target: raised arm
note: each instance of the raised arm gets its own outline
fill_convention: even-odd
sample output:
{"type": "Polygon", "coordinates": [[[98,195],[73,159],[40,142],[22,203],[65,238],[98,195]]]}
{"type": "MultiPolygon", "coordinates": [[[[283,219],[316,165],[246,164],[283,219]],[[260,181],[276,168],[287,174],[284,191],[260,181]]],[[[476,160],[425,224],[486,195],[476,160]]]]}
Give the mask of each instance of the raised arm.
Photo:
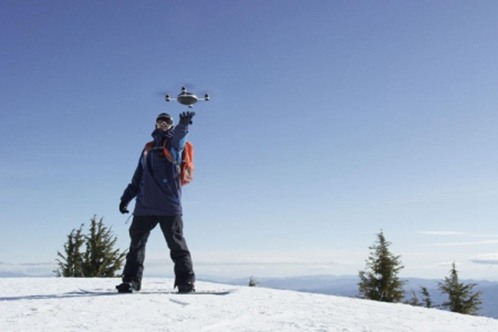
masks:
{"type": "Polygon", "coordinates": [[[174,127],[172,136],[170,140],[170,148],[174,149],[179,152],[179,151],[183,150],[188,132],[189,127],[192,123],[192,119],[196,112],[187,111],[189,112],[184,112],[180,114],[180,120],[178,125],[174,127]]]}

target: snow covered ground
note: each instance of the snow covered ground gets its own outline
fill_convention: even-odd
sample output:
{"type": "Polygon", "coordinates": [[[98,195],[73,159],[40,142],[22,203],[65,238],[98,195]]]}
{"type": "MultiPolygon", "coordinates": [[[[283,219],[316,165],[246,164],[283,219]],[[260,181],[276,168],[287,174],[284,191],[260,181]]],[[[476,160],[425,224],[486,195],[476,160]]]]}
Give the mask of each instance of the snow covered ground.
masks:
{"type": "Polygon", "coordinates": [[[144,279],[143,290],[153,292],[148,294],[88,294],[79,290],[113,291],[119,279],[27,278],[0,278],[0,331],[177,331],[181,332],[196,331],[343,331],[377,331],[381,332],[420,331],[477,332],[498,331],[498,320],[451,313],[434,309],[428,309],[399,304],[392,304],[325,295],[261,288],[251,288],[203,282],[196,283],[198,291],[236,289],[228,295],[184,295],[161,293],[159,292],[171,290],[172,280],[156,279],[144,279]]]}

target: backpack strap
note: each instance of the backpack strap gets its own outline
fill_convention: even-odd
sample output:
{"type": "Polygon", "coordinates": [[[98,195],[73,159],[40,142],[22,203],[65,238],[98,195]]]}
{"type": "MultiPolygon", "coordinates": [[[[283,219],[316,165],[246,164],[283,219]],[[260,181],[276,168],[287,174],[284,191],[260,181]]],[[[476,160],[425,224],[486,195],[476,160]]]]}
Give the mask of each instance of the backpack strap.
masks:
{"type": "Polygon", "coordinates": [[[154,143],[154,141],[149,141],[151,142],[147,142],[144,148],[144,152],[143,153],[144,157],[147,157],[148,154],[153,147],[154,143]]]}
{"type": "MultiPolygon", "coordinates": [[[[171,153],[166,147],[168,140],[166,139],[163,144],[162,149],[162,151],[165,157],[172,163],[176,165],[180,163],[176,160],[175,159],[171,153]]],[[[147,157],[148,153],[154,148],[155,141],[149,141],[151,142],[147,142],[144,148],[144,157],[147,157]]]]}
{"type": "Polygon", "coordinates": [[[168,139],[165,139],[163,145],[163,152],[166,158],[172,163],[176,165],[178,162],[173,156],[169,150],[166,146],[168,141],[168,139]]]}

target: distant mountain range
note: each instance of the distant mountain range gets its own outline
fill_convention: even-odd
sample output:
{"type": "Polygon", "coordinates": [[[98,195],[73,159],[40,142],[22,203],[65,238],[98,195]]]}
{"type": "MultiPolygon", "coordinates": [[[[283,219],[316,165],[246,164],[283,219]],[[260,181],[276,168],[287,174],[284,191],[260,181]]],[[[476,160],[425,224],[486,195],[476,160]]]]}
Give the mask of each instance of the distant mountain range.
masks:
{"type": "MultiPolygon", "coordinates": [[[[305,276],[281,278],[256,278],[257,286],[278,289],[292,290],[306,292],[351,297],[358,297],[358,288],[359,276],[338,276],[318,275],[316,276],[305,276]]],[[[481,291],[482,306],[479,315],[490,317],[498,319],[498,282],[469,280],[460,280],[464,283],[477,283],[475,290],[481,291]]],[[[421,301],[421,287],[425,287],[429,292],[434,305],[439,305],[447,300],[443,294],[441,294],[437,284],[443,280],[422,279],[416,278],[407,278],[405,285],[405,301],[411,300],[416,295],[421,301]]],[[[216,281],[236,285],[248,285],[250,279],[215,280],[211,277],[211,281],[216,281]]]]}
{"type": "Polygon", "coordinates": [[[28,277],[39,278],[44,277],[42,278],[49,277],[55,277],[55,274],[38,274],[34,275],[21,273],[17,272],[0,272],[0,278],[23,278],[28,277]]]}
{"type": "Polygon", "coordinates": [[[0,278],[15,278],[24,277],[28,277],[28,275],[20,273],[14,272],[0,272],[0,278]]]}

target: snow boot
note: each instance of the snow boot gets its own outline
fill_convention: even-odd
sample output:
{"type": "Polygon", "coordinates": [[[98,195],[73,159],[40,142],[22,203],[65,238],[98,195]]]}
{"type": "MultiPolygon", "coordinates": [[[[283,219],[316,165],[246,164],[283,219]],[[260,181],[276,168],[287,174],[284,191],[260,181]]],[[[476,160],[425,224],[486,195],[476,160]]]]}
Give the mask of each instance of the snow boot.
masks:
{"type": "Polygon", "coordinates": [[[128,282],[124,282],[119,285],[116,286],[118,293],[132,293],[137,291],[137,290],[133,285],[132,283],[128,282]]]}
{"type": "Polygon", "coordinates": [[[186,294],[195,292],[194,282],[188,282],[183,284],[178,285],[178,293],[182,294],[186,294]]]}

